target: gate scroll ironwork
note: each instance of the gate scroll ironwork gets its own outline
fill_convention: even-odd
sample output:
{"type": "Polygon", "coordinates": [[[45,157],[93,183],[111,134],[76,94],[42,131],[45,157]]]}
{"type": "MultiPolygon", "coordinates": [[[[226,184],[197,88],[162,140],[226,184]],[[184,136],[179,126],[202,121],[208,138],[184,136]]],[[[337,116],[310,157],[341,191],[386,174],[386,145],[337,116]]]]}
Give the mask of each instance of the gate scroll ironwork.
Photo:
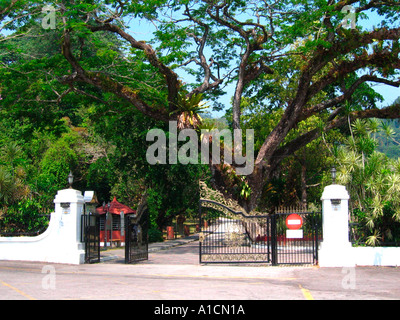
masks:
{"type": "Polygon", "coordinates": [[[269,219],[269,215],[258,215],[254,216],[246,215],[242,212],[233,210],[225,205],[212,200],[201,199],[199,207],[200,221],[200,233],[199,238],[200,242],[199,249],[199,257],[200,263],[270,263],[270,258],[271,244],[270,240],[269,219]]]}

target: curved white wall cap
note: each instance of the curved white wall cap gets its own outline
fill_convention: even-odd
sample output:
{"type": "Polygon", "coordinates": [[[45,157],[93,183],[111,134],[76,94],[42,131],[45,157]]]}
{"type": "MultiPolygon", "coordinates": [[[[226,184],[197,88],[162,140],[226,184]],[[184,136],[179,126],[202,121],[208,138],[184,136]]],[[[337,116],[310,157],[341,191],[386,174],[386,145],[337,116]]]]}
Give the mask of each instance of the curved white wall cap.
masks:
{"type": "Polygon", "coordinates": [[[323,193],[320,200],[342,199],[340,200],[349,200],[350,198],[345,186],[341,185],[333,184],[335,185],[330,185],[326,187],[325,188],[323,193]]]}
{"type": "Polygon", "coordinates": [[[0,243],[5,242],[11,242],[22,243],[22,242],[29,243],[38,242],[43,240],[53,233],[57,231],[57,229],[59,226],[58,216],[56,216],[56,212],[52,212],[50,218],[49,224],[46,230],[42,233],[36,236],[4,237],[0,237],[0,243]]]}

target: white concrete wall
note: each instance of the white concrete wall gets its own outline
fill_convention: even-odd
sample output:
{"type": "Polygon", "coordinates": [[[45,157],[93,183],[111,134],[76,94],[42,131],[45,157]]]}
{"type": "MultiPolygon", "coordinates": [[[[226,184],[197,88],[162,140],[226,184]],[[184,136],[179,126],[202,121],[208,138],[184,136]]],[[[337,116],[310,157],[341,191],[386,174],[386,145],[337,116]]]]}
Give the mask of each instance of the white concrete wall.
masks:
{"type": "Polygon", "coordinates": [[[320,245],[319,252],[319,265],[322,267],[343,267],[366,266],[400,266],[400,247],[353,247],[349,241],[348,236],[349,232],[348,219],[349,213],[348,206],[349,196],[344,186],[338,185],[330,185],[325,188],[321,198],[322,202],[323,216],[323,240],[320,245]],[[341,202],[339,206],[332,205],[331,199],[340,199],[341,202]]]}
{"type": "Polygon", "coordinates": [[[80,191],[72,189],[59,190],[54,202],[56,210],[52,213],[48,229],[43,234],[33,237],[0,237],[0,260],[14,260],[35,261],[59,263],[76,264],[84,263],[84,255],[85,257],[84,245],[80,241],[81,215],[83,211],[83,197],[80,191]],[[70,203],[70,209],[66,210],[61,207],[61,203],[70,203]]]}
{"type": "Polygon", "coordinates": [[[354,256],[355,264],[358,266],[400,266],[400,247],[352,247],[352,255],[354,256]]]}

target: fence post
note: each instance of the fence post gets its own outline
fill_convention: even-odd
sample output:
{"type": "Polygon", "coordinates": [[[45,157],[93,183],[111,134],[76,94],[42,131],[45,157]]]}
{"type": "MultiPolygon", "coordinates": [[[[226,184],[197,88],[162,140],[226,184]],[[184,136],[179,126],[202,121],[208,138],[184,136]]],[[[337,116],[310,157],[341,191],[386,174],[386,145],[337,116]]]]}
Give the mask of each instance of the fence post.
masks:
{"type": "Polygon", "coordinates": [[[319,236],[319,227],[320,227],[318,223],[317,218],[318,213],[314,212],[312,217],[313,221],[313,232],[312,232],[314,237],[313,240],[313,244],[314,260],[314,264],[318,264],[319,259],[318,254],[319,236]]]}
{"type": "Polygon", "coordinates": [[[271,217],[271,255],[272,265],[274,266],[278,265],[277,256],[277,223],[276,214],[272,214],[271,217]]]}
{"type": "Polygon", "coordinates": [[[318,251],[319,265],[322,267],[351,267],[355,266],[354,258],[352,254],[352,246],[349,240],[349,234],[348,217],[349,213],[348,206],[348,202],[350,198],[345,186],[333,184],[335,185],[330,185],[325,188],[321,198],[322,202],[323,240],[318,251]]]}
{"type": "Polygon", "coordinates": [[[198,215],[199,223],[199,232],[198,230],[199,236],[199,264],[203,263],[202,262],[201,254],[202,252],[202,233],[203,229],[202,222],[202,202],[200,198],[199,203],[198,215]]]}

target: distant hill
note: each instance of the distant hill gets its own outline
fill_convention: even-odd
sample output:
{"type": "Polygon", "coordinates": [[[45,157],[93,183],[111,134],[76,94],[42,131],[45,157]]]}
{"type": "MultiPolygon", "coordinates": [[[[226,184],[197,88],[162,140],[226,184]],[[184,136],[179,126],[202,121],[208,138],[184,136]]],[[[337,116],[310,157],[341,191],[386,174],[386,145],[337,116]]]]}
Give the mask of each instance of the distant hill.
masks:
{"type": "Polygon", "coordinates": [[[394,134],[389,139],[384,133],[380,133],[377,135],[378,145],[377,150],[387,155],[388,157],[393,158],[399,158],[400,156],[400,121],[398,120],[394,120],[392,121],[384,121],[394,130],[394,134]]]}

